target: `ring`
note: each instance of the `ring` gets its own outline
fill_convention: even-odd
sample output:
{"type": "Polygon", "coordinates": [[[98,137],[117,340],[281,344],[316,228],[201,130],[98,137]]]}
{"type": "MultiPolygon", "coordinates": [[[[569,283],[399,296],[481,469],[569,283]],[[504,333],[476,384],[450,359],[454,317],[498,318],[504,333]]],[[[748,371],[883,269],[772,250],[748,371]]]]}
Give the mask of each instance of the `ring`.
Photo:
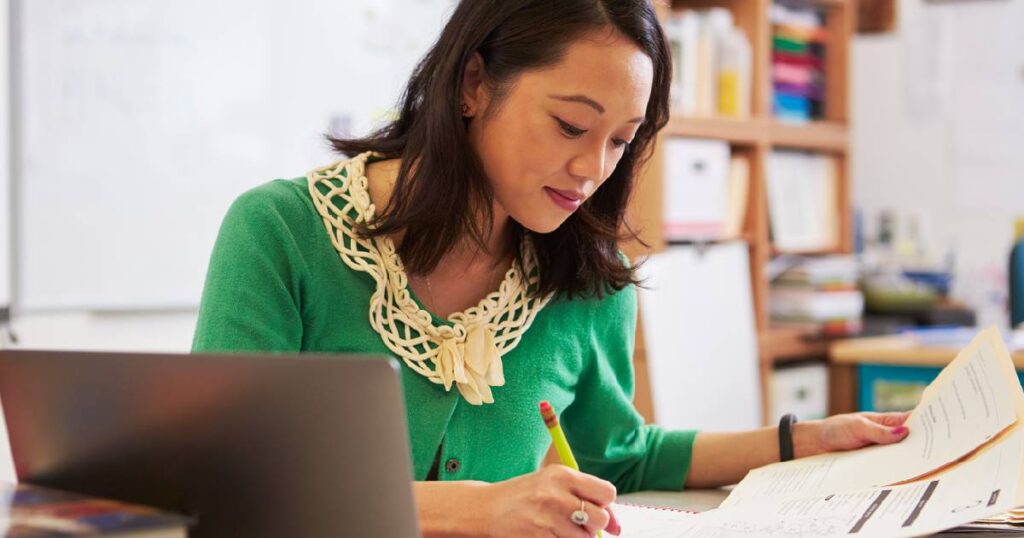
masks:
{"type": "Polygon", "coordinates": [[[581,500],[580,509],[573,512],[570,517],[571,521],[576,525],[583,526],[587,524],[589,520],[589,516],[585,510],[585,501],[581,500]]]}

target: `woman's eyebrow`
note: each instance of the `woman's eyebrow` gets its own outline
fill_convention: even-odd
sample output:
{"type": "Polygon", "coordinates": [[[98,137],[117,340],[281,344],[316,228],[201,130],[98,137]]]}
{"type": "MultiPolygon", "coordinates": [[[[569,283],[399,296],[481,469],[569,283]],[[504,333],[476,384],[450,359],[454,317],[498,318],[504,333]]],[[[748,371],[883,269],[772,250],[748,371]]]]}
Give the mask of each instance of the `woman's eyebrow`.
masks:
{"type": "MultiPolygon", "coordinates": [[[[605,111],[604,107],[596,101],[584,95],[580,95],[575,95],[564,96],[560,95],[549,95],[550,98],[567,102],[574,102],[584,104],[589,106],[596,110],[598,113],[603,114],[605,111]]],[[[639,123],[643,121],[645,117],[637,117],[628,121],[627,123],[639,123]]]]}

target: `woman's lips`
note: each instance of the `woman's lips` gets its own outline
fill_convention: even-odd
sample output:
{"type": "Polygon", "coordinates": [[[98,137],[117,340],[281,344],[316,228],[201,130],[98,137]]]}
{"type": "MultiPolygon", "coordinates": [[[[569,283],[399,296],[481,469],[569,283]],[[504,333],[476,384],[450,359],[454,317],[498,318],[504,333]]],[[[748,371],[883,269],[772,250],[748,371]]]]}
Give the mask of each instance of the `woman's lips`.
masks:
{"type": "Polygon", "coordinates": [[[575,211],[581,204],[583,200],[583,197],[574,191],[565,191],[548,187],[544,187],[544,190],[556,205],[565,210],[571,212],[575,211]]]}

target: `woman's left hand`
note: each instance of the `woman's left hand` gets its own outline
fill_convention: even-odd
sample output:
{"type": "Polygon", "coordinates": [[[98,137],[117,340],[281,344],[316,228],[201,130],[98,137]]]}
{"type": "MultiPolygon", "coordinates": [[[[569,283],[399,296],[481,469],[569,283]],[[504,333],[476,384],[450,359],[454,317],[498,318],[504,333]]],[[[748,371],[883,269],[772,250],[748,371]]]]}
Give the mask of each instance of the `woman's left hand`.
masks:
{"type": "Polygon", "coordinates": [[[828,452],[852,450],[875,444],[892,444],[903,440],[910,433],[904,424],[910,412],[885,413],[861,412],[837,415],[825,419],[796,423],[793,430],[794,442],[794,456],[798,458],[828,452]]]}

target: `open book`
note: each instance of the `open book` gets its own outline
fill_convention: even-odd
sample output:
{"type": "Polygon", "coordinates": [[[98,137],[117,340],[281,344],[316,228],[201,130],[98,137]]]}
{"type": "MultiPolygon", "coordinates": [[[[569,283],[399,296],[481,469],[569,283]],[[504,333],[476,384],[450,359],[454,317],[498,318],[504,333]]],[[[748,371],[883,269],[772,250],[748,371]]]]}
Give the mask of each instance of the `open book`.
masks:
{"type": "Polygon", "coordinates": [[[984,329],[929,385],[907,422],[911,434],[901,443],[823,455],[765,466],[750,472],[718,509],[696,514],[667,511],[647,518],[651,510],[627,510],[622,524],[624,537],[685,536],[846,536],[899,537],[929,534],[1006,512],[1024,503],[1021,471],[1024,450],[1024,396],[1011,359],[997,329],[984,329]],[[643,525],[629,524],[637,519],[647,522],[643,525]]]}

